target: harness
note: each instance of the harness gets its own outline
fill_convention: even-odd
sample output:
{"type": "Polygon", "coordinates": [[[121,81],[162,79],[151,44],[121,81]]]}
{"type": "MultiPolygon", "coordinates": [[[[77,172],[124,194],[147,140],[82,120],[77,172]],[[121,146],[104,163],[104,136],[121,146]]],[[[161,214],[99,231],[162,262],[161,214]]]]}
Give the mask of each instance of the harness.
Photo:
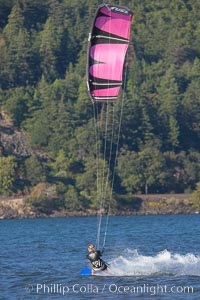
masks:
{"type": "Polygon", "coordinates": [[[100,270],[98,269],[105,270],[107,267],[104,261],[100,258],[101,254],[101,252],[99,251],[94,251],[96,252],[91,252],[87,255],[89,256],[87,256],[91,263],[94,270],[100,270]]]}

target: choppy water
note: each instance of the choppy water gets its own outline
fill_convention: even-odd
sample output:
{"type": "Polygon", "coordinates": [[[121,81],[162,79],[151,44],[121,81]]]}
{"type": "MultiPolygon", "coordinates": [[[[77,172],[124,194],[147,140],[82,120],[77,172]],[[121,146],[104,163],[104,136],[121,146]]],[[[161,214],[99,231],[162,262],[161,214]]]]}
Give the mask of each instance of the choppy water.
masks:
{"type": "Polygon", "coordinates": [[[135,298],[146,299],[200,299],[200,215],[172,215],[170,216],[144,216],[110,217],[106,248],[104,258],[109,264],[109,272],[100,276],[80,276],[80,270],[89,266],[85,257],[88,243],[95,243],[97,223],[96,217],[21,220],[0,220],[0,240],[1,244],[0,261],[1,268],[0,291],[0,299],[115,299],[131,299],[135,298]]]}

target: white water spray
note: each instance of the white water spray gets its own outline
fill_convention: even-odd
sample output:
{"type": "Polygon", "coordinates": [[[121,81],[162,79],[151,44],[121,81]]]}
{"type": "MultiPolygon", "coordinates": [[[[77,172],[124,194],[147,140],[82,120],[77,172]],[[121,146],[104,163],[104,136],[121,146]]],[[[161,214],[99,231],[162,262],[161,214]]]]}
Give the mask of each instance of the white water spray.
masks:
{"type": "Polygon", "coordinates": [[[189,253],[184,255],[175,253],[172,253],[167,250],[160,252],[154,256],[147,256],[139,254],[137,250],[126,249],[123,254],[116,258],[110,261],[110,267],[107,275],[116,276],[146,276],[167,275],[180,276],[184,275],[195,276],[200,276],[200,256],[189,253]]]}

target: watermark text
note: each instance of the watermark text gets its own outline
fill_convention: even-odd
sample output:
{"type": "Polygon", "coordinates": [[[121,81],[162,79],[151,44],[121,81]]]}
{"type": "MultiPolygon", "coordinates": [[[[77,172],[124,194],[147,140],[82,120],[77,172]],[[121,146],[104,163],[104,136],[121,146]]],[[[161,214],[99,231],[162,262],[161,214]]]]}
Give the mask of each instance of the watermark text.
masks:
{"type": "Polygon", "coordinates": [[[126,285],[122,285],[114,283],[99,285],[89,283],[85,284],[75,283],[71,285],[58,284],[58,283],[54,284],[38,283],[34,285],[29,284],[25,287],[26,293],[43,294],[49,295],[52,294],[58,294],[64,296],[68,294],[101,294],[105,293],[114,294],[144,294],[154,296],[152,295],[171,294],[187,294],[194,293],[194,289],[192,286],[160,285],[159,284],[153,285],[146,284],[138,285],[130,284],[126,285]]]}

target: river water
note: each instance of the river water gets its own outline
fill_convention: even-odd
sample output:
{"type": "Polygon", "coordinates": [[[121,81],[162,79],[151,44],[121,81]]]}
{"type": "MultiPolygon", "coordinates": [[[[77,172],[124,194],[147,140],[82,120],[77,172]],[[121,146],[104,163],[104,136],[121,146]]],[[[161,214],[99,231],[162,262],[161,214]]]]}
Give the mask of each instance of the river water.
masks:
{"type": "Polygon", "coordinates": [[[80,269],[89,267],[89,263],[86,258],[88,243],[95,243],[97,227],[97,217],[80,217],[45,219],[0,220],[0,240],[1,244],[0,261],[0,299],[29,299],[131,299],[135,298],[144,299],[200,299],[200,215],[165,215],[163,216],[136,216],[110,217],[105,250],[103,257],[109,264],[109,271],[99,276],[80,276],[80,269]]]}

